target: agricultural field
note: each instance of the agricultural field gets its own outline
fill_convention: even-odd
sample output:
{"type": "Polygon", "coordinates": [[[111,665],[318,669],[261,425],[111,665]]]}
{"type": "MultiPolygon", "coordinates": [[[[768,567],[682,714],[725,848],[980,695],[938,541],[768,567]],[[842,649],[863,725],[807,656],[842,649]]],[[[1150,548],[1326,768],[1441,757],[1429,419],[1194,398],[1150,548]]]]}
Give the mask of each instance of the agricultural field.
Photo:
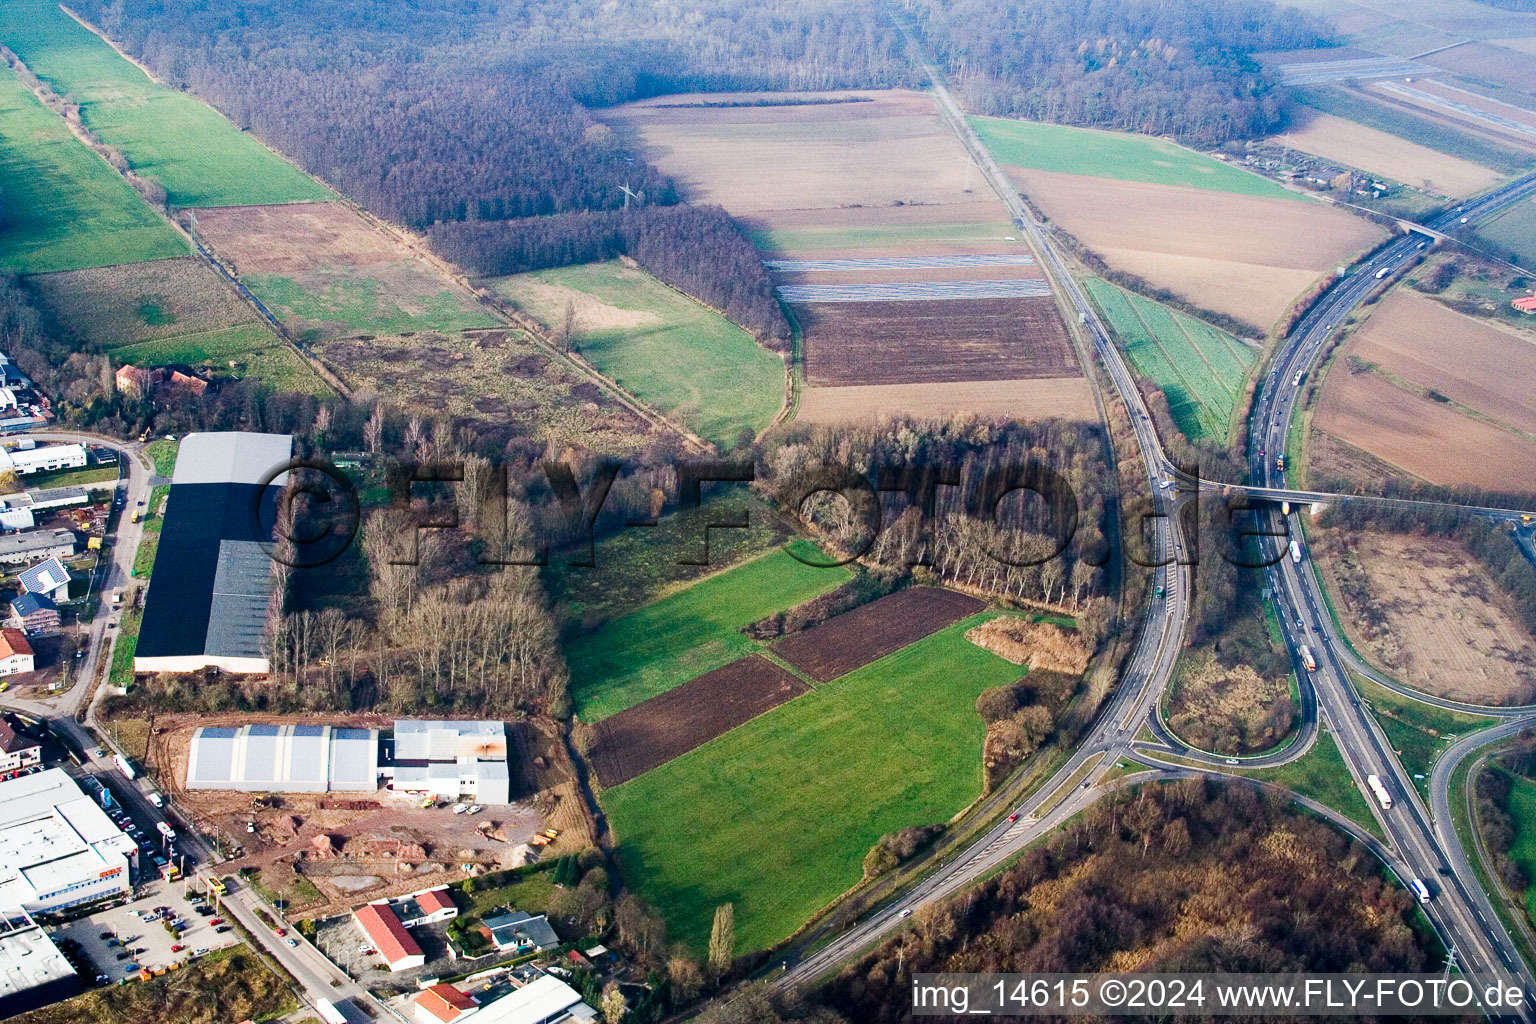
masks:
{"type": "Polygon", "coordinates": [[[1494,322],[1462,315],[1431,299],[1401,288],[1380,302],[1331,362],[1311,426],[1432,483],[1507,488],[1512,481],[1529,480],[1536,469],[1536,413],[1528,403],[1525,383],[1536,370],[1536,335],[1494,322]]]}
{"type": "Polygon", "coordinates": [[[1499,171],[1330,114],[1315,112],[1271,141],[1335,162],[1444,196],[1463,197],[1494,185],[1502,176],[1499,171]]]}
{"type": "Polygon", "coordinates": [[[153,82],[145,73],[50,0],[9,0],[0,7],[0,40],[57,93],[80,106],[82,122],[108,144],[119,150],[136,172],[163,185],[172,206],[187,207],[277,203],[335,198],[329,191],[191,95],[153,82]]]}
{"type": "Polygon", "coordinates": [[[1089,294],[1120,339],[1137,371],[1155,381],[1168,397],[1175,422],[1190,438],[1206,438],[1224,442],[1231,428],[1232,412],[1258,354],[1254,350],[1208,324],[1096,278],[1085,281],[1089,294]]]}
{"type": "Polygon", "coordinates": [[[1517,140],[1506,138],[1489,138],[1472,127],[1472,122],[1454,120],[1440,113],[1401,104],[1401,98],[1377,91],[1369,93],[1344,86],[1304,88],[1297,91],[1297,98],[1309,107],[1448,156],[1490,168],[1506,176],[1530,167],[1536,160],[1531,153],[1522,151],[1517,140]]]}
{"type": "Polygon", "coordinates": [[[1186,148],[1152,136],[991,117],[973,117],[969,120],[998,163],[1011,168],[1206,190],[1295,201],[1302,198],[1266,178],[1186,148]]]}
{"type": "Polygon", "coordinates": [[[1458,87],[1421,79],[1410,85],[1393,81],[1375,82],[1363,87],[1366,93],[1385,102],[1400,105],[1404,110],[1438,122],[1450,130],[1496,144],[1514,147],[1526,151],[1536,150],[1536,135],[1528,122],[1529,112],[1458,87]]]}
{"type": "Polygon", "coordinates": [[[777,656],[813,680],[825,683],[896,651],[960,619],[980,612],[986,604],[971,596],[940,588],[923,586],[904,589],[836,617],[819,626],[795,632],[773,644],[772,650],[777,656]]]}
{"type": "MultiPolygon", "coordinates": [[[[781,547],[707,578],[612,621],[566,645],[566,654],[572,679],[571,694],[578,716],[593,724],[757,650],[759,646],[738,630],[766,616],[797,605],[843,584],[851,575],[845,567],[817,568],[805,564],[781,547]]],[[[812,550],[808,557],[824,557],[812,550]]]]}
{"type": "MultiPolygon", "coordinates": [[[[671,95],[615,106],[601,115],[674,181],[690,201],[716,203],[736,215],[759,211],[875,206],[970,204],[990,210],[989,222],[1006,221],[1000,203],[974,203],[986,186],[968,165],[961,144],[943,124],[929,95],[912,90],[772,95],[777,102],[802,94],[806,99],[849,98],[852,102],[768,106],[708,107],[686,105],[706,99],[711,103],[752,98],[753,94],[671,95]]],[[[954,217],[959,224],[976,218],[954,217]]]]}
{"type": "Polygon", "coordinates": [[[1098,414],[1089,382],[1083,376],[1016,380],[852,386],[812,386],[802,389],[796,416],[797,421],[821,424],[872,422],[901,415],[922,419],[948,419],[965,412],[984,418],[1032,420],[1055,418],[1097,422],[1098,414]]]}
{"type": "Polygon", "coordinates": [[[477,422],[484,436],[500,436],[503,441],[530,437],[558,451],[570,447],[622,457],[637,451],[650,442],[650,426],[569,364],[547,353],[520,331],[499,329],[453,334],[422,332],[412,337],[384,336],[329,340],[318,345],[319,357],[354,391],[386,394],[404,404],[446,413],[458,419],[477,422]]]}
{"type": "Polygon", "coordinates": [[[298,338],[309,341],[369,334],[404,334],[423,331],[453,331],[502,325],[432,265],[413,257],[392,238],[338,202],[198,211],[195,217],[197,235],[298,338]]]}
{"type": "Polygon", "coordinates": [[[1462,43],[1434,54],[1427,60],[1432,65],[1479,83],[1486,83],[1499,88],[1529,95],[1536,94],[1536,56],[1491,41],[1462,43]]]}
{"type": "Polygon", "coordinates": [[[488,282],[496,293],[559,334],[568,304],[573,313],[571,347],[612,381],[724,450],[735,446],[743,431],[761,432],[781,409],[785,388],[784,359],[758,345],[750,334],[708,308],[659,282],[645,271],[615,261],[522,274],[488,282]]]}
{"type": "Polygon", "coordinates": [[[135,343],[211,331],[256,322],[257,315],[226,282],[195,257],[39,275],[29,281],[41,296],[48,314],[83,347],[115,348],[135,343]]]}
{"type": "Polygon", "coordinates": [[[500,322],[421,262],[412,259],[359,267],[347,266],[315,269],[288,276],[273,274],[246,274],[241,281],[302,341],[370,334],[404,334],[422,331],[449,331],[498,326],[500,322]]]}
{"type": "Polygon", "coordinates": [[[1071,377],[1081,376],[1076,358],[1054,302],[1050,298],[992,299],[797,304],[792,310],[806,339],[804,356],[807,381],[814,385],[859,385],[1071,377]]]}
{"type": "Polygon", "coordinates": [[[1216,192],[1204,189],[1010,168],[1010,176],[1047,217],[1114,268],[1177,294],[1198,307],[1230,316],[1260,334],[1284,314],[1293,301],[1323,274],[1387,237],[1382,227],[1318,201],[1216,192]]]}
{"type": "Polygon", "coordinates": [[[1536,698],[1536,645],[1487,571],[1458,544],[1445,538],[1368,531],[1347,536],[1335,531],[1320,531],[1313,548],[1351,642],[1367,658],[1404,684],[1438,695],[1476,704],[1509,705],[1529,703],[1536,698]]]}
{"type": "Polygon", "coordinates": [[[734,903],[737,953],[758,949],[780,940],[862,877],[862,860],[879,837],[906,826],[946,822],[980,794],[984,725],[974,703],[985,689],[1014,682],[1023,674],[1021,668],[965,640],[964,633],[983,619],[975,615],[776,708],[666,764],[605,793],[602,802],[619,844],[617,854],[624,875],[644,899],[667,914],[671,935],[702,951],[716,906],[734,903]]]}
{"type": "Polygon", "coordinates": [[[909,247],[921,247],[924,251],[964,253],[995,251],[1019,251],[1023,246],[1015,235],[1016,229],[1005,220],[994,220],[1001,212],[988,204],[947,205],[938,207],[858,208],[843,210],[795,211],[788,213],[757,213],[743,219],[756,246],[763,250],[812,254],[827,250],[850,251],[871,250],[864,255],[906,252],[909,247]],[[983,220],[930,223],[917,216],[933,210],[952,218],[972,213],[983,220]]]}
{"type": "Polygon", "coordinates": [[[604,788],[612,788],[641,775],[802,694],[810,688],[790,673],[758,655],[749,655],[605,719],[596,726],[593,745],[587,756],[604,788]]]}
{"type": "Polygon", "coordinates": [[[63,119],[42,105],[10,69],[0,66],[0,140],[0,194],[5,195],[6,219],[0,230],[0,269],[24,273],[44,273],[186,256],[190,246],[111,167],[71,134],[63,119]]]}
{"type": "Polygon", "coordinates": [[[114,361],[141,366],[175,364],[209,368],[224,377],[254,378],[279,390],[328,396],[332,391],[301,357],[262,322],[204,332],[156,339],[116,347],[109,350],[114,361]]]}

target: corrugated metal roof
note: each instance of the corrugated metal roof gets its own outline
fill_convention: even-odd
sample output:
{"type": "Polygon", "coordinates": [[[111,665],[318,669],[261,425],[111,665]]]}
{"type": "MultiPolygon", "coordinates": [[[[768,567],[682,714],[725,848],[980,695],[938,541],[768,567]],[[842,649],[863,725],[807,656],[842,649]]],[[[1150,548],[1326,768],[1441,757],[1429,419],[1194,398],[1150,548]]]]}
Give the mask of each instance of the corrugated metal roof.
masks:
{"type": "Polygon", "coordinates": [[[289,435],[246,432],[205,432],[188,434],[180,441],[172,484],[230,483],[251,484],[267,482],[283,483],[283,477],[270,482],[265,479],[272,470],[284,464],[291,458],[292,440],[289,435]]]}

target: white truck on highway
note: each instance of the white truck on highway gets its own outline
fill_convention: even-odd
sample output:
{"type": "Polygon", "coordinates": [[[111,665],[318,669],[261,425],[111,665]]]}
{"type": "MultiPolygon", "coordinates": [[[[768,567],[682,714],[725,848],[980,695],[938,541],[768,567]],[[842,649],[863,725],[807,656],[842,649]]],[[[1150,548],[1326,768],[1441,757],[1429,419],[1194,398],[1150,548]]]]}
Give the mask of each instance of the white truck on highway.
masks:
{"type": "Polygon", "coordinates": [[[348,1018],[339,1011],[333,1003],[327,1000],[322,999],[316,1001],[315,1007],[321,1018],[327,1024],[348,1024],[348,1018]]]}
{"type": "Polygon", "coordinates": [[[1292,539],[1289,544],[1290,555],[1293,563],[1299,564],[1301,561],[1301,552],[1298,541],[1292,539]]]}
{"type": "Polygon", "coordinates": [[[1376,280],[1383,280],[1391,271],[1391,266],[1380,269],[1374,276],[1376,280]]]}
{"type": "Polygon", "coordinates": [[[1371,774],[1366,777],[1368,785],[1380,806],[1384,809],[1390,809],[1393,805],[1393,799],[1380,776],[1371,774]]]}
{"type": "Polygon", "coordinates": [[[1421,879],[1416,878],[1411,880],[1410,887],[1421,903],[1429,903],[1431,898],[1430,892],[1427,886],[1421,879]]]}
{"type": "Polygon", "coordinates": [[[1310,672],[1315,672],[1318,666],[1314,655],[1309,646],[1304,644],[1299,646],[1299,654],[1306,668],[1310,672]]]}

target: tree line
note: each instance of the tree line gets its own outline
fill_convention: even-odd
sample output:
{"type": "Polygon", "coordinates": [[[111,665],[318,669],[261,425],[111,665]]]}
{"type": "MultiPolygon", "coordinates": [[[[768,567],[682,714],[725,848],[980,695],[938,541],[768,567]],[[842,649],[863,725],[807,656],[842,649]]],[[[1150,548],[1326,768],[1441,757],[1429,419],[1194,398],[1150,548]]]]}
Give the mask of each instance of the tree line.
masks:
{"type": "Polygon", "coordinates": [[[724,314],[770,348],[787,350],[791,332],[767,273],[751,241],[721,207],[684,205],[601,212],[583,212],[531,219],[459,221],[437,224],[427,234],[434,249],[477,275],[498,276],[558,266],[604,260],[626,254],[660,280],[724,314]]]}
{"type": "Polygon", "coordinates": [[[1176,5],[1147,0],[1096,0],[1063,4],[1040,0],[1000,4],[985,0],[905,0],[905,8],[973,112],[1172,136],[1207,146],[1269,134],[1283,123],[1286,96],[1275,73],[1263,69],[1253,57],[1258,52],[1327,45],[1332,31],[1316,17],[1263,0],[1194,0],[1176,5]]]}

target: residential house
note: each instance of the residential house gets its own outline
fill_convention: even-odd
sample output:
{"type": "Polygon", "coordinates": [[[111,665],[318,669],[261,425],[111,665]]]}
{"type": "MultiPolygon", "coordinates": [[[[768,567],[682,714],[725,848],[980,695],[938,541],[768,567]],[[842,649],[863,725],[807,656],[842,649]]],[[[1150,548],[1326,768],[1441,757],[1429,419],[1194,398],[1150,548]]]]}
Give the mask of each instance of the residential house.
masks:
{"type": "Polygon", "coordinates": [[[19,630],[28,635],[53,635],[61,630],[61,616],[55,603],[45,595],[22,593],[11,601],[10,612],[5,621],[6,625],[19,630]]]}
{"type": "Polygon", "coordinates": [[[0,718],[0,771],[7,772],[39,764],[41,760],[41,746],[39,741],[17,732],[4,720],[0,718]]]}
{"type": "Polygon", "coordinates": [[[520,953],[552,949],[560,945],[560,940],[544,915],[533,916],[521,911],[515,911],[509,914],[485,918],[483,924],[490,933],[490,938],[499,951],[515,951],[520,953]]]}
{"type": "Polygon", "coordinates": [[[2,628],[0,632],[0,676],[8,676],[33,672],[34,668],[34,653],[25,636],[18,628],[2,628]]]}
{"type": "Polygon", "coordinates": [[[427,988],[413,1000],[413,1020],[418,1024],[451,1024],[475,1012],[478,1008],[478,1002],[451,984],[439,983],[427,988]]]}
{"type": "Polygon", "coordinates": [[[354,921],[371,946],[378,951],[391,973],[423,966],[425,962],[424,953],[407,931],[392,909],[386,905],[368,904],[354,911],[354,921]]]}
{"type": "Polygon", "coordinates": [[[55,601],[67,600],[70,580],[70,574],[57,557],[50,557],[17,574],[18,581],[26,593],[49,597],[55,601]]]}

